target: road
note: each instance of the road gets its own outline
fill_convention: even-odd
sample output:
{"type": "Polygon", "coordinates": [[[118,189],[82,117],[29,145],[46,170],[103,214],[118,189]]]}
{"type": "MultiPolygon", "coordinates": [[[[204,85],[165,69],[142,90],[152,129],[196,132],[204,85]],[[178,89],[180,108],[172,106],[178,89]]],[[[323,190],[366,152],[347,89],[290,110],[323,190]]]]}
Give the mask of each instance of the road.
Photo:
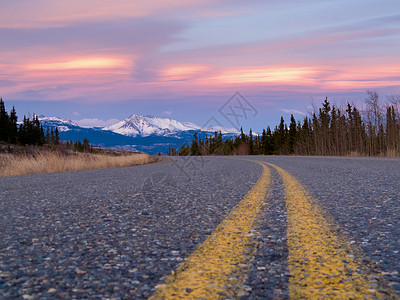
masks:
{"type": "Polygon", "coordinates": [[[46,299],[175,298],[179,294],[187,298],[300,298],[320,297],[341,298],[364,297],[397,299],[400,295],[400,160],[384,158],[351,158],[255,156],[251,157],[181,157],[176,160],[136,167],[24,176],[0,179],[0,298],[46,299]]]}

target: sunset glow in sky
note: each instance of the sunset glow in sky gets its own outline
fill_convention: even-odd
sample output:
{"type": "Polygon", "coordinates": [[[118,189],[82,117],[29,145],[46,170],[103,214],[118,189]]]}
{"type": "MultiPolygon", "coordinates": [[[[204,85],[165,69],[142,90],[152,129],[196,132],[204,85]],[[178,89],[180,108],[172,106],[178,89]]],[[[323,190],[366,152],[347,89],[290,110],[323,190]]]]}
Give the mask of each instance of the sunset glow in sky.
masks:
{"type": "Polygon", "coordinates": [[[282,114],[287,118],[293,111],[298,119],[302,118],[313,101],[318,105],[327,96],[334,102],[362,102],[368,89],[374,89],[382,96],[400,93],[400,0],[298,0],[294,1],[260,0],[241,1],[233,0],[152,0],[146,1],[124,0],[56,0],[0,0],[0,94],[8,106],[15,105],[20,115],[36,113],[81,121],[86,125],[102,125],[120,120],[133,113],[165,116],[182,121],[191,121],[201,125],[214,115],[218,120],[218,110],[235,92],[240,91],[259,113],[253,120],[243,120],[244,127],[259,130],[267,125],[275,125],[282,114]]]}

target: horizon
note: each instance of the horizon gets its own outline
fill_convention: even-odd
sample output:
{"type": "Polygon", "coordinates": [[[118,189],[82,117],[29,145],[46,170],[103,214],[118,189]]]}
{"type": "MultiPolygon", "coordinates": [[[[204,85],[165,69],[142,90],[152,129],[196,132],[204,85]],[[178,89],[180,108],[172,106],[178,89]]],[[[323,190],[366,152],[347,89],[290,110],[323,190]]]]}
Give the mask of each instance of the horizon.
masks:
{"type": "Polygon", "coordinates": [[[123,120],[132,114],[166,117],[182,122],[191,122],[200,126],[212,118],[226,128],[232,123],[221,110],[236,92],[240,92],[252,111],[251,117],[240,119],[244,131],[258,131],[278,124],[282,115],[287,123],[292,113],[300,122],[311,110],[312,105],[319,106],[327,96],[332,104],[354,103],[361,105],[369,90],[377,91],[383,101],[389,95],[400,94],[400,13],[400,2],[393,0],[385,0],[378,3],[372,0],[330,1],[318,2],[309,0],[265,3],[257,0],[251,1],[251,5],[237,1],[174,1],[166,3],[158,0],[146,3],[119,0],[112,3],[105,1],[59,1],[49,4],[43,0],[18,2],[6,0],[2,3],[0,23],[0,96],[4,99],[8,112],[14,105],[20,119],[25,115],[35,114],[72,120],[87,126],[107,126],[123,120]]]}

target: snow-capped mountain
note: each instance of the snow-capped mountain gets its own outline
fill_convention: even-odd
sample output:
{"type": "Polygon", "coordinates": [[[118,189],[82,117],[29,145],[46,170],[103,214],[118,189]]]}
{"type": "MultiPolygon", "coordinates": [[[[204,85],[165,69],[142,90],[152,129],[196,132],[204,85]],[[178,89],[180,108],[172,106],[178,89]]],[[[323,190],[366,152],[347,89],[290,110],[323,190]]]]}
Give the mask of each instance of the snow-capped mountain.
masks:
{"type": "Polygon", "coordinates": [[[71,141],[75,142],[87,138],[91,144],[107,148],[136,150],[151,153],[155,153],[159,152],[166,153],[169,147],[178,149],[184,144],[190,144],[192,140],[194,132],[198,132],[200,136],[214,134],[215,131],[220,131],[224,137],[232,137],[240,133],[235,129],[229,129],[219,126],[205,128],[189,122],[181,122],[167,118],[148,116],[132,115],[124,120],[106,128],[96,127],[89,128],[80,126],[70,120],[61,119],[56,117],[48,117],[40,116],[39,119],[44,128],[49,127],[58,127],[60,134],[60,138],[65,141],[71,141]]]}
{"type": "Polygon", "coordinates": [[[131,116],[122,121],[110,126],[103,129],[103,130],[107,130],[124,135],[129,136],[149,136],[154,134],[157,135],[168,136],[176,133],[180,131],[201,130],[201,127],[189,122],[184,123],[174,120],[168,118],[164,118],[151,116],[131,115],[131,116]]]}
{"type": "Polygon", "coordinates": [[[46,117],[42,115],[38,117],[38,118],[41,124],[45,127],[58,127],[59,132],[63,132],[71,130],[71,127],[79,127],[79,125],[75,123],[70,120],[63,119],[56,117],[46,117]]]}
{"type": "Polygon", "coordinates": [[[221,127],[202,128],[201,126],[188,122],[180,122],[172,119],[152,116],[131,115],[131,116],[122,121],[103,129],[103,130],[107,130],[127,136],[142,136],[144,137],[152,135],[165,136],[175,136],[181,132],[196,131],[202,131],[211,132],[220,131],[224,134],[238,134],[237,129],[228,129],[221,127]]]}

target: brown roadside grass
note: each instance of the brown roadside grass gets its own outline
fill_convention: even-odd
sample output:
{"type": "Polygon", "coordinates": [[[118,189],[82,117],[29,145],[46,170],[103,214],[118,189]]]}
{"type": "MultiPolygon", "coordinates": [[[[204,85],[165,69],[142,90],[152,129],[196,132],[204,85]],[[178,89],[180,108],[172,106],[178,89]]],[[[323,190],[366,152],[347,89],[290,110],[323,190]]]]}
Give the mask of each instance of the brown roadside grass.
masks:
{"type": "Polygon", "coordinates": [[[132,166],[150,163],[156,161],[149,154],[141,153],[137,153],[118,155],[92,154],[78,153],[67,155],[56,151],[54,152],[40,152],[33,155],[26,154],[22,155],[9,154],[5,153],[0,153],[0,177],[20,175],[58,172],[82,170],[93,169],[99,169],[132,166]]]}

